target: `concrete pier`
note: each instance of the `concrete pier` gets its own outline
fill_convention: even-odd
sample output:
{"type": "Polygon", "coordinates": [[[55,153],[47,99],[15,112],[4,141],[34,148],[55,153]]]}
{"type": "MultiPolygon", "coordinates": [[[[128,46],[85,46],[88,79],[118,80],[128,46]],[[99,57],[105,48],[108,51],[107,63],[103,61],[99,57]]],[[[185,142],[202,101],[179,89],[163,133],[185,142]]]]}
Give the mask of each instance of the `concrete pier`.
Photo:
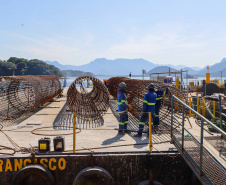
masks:
{"type": "MultiPolygon", "coordinates": [[[[22,118],[10,127],[4,127],[3,130],[7,135],[21,147],[29,148],[38,146],[38,139],[45,137],[54,138],[54,135],[61,135],[68,134],[70,135],[65,135],[66,151],[71,152],[73,148],[73,140],[72,129],[73,125],[72,115],[66,104],[66,98],[67,88],[65,88],[63,92],[64,96],[55,99],[22,118]]],[[[143,138],[136,138],[132,136],[136,134],[136,132],[130,133],[132,134],[118,135],[118,124],[116,107],[116,101],[112,99],[110,101],[111,105],[107,112],[103,117],[103,119],[97,122],[83,122],[77,119],[76,130],[77,134],[76,135],[76,152],[87,152],[91,151],[96,152],[110,152],[141,151],[149,151],[149,138],[147,137],[147,133],[143,133],[143,138]]],[[[152,143],[153,141],[153,151],[176,151],[174,145],[170,144],[170,133],[169,130],[162,133],[157,133],[153,134],[152,143]]],[[[132,130],[138,130],[138,121],[129,113],[129,119],[128,128],[132,130]]],[[[14,147],[3,133],[0,133],[1,140],[4,146],[14,147]]],[[[51,149],[53,152],[53,145],[51,142],[51,149]]]]}

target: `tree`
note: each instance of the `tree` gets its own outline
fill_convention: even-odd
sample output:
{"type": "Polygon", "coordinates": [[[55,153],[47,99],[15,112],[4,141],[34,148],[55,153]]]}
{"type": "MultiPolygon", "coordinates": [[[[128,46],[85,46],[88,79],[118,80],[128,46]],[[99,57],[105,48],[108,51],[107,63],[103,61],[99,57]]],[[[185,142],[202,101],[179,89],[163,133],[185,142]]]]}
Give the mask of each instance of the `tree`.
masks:
{"type": "Polygon", "coordinates": [[[14,75],[15,72],[15,75],[50,75],[63,76],[62,72],[59,69],[52,65],[46,64],[46,63],[42,61],[37,59],[29,60],[22,58],[10,57],[9,60],[5,61],[1,61],[0,59],[0,76],[7,76],[14,75]]]}
{"type": "Polygon", "coordinates": [[[15,73],[15,75],[24,75],[25,70],[27,65],[25,62],[21,62],[17,64],[17,69],[15,73]]]}
{"type": "Polygon", "coordinates": [[[0,67],[2,75],[1,73],[0,75],[3,76],[13,76],[14,74],[14,72],[16,69],[17,68],[15,64],[11,62],[8,62],[0,60],[0,67]]]}
{"type": "Polygon", "coordinates": [[[17,63],[23,62],[27,63],[29,61],[27,59],[14,57],[10,57],[7,61],[7,62],[11,62],[17,65],[19,64],[17,63]]]}

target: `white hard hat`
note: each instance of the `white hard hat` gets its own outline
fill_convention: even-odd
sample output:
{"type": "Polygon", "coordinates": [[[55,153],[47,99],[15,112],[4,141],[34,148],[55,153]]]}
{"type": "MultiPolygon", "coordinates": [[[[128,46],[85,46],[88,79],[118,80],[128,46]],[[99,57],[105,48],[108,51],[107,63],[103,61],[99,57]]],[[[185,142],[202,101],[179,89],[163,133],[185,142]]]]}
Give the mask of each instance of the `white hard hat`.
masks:
{"type": "Polygon", "coordinates": [[[126,85],[124,82],[123,83],[122,81],[119,85],[119,87],[124,87],[125,89],[126,85]]]}

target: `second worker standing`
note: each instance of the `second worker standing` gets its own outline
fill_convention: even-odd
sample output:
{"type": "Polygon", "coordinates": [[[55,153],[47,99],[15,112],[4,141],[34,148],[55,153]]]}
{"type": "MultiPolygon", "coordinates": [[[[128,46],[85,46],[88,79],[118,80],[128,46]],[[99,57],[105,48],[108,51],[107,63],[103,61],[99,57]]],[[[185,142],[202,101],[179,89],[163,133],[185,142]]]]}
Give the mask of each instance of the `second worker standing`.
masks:
{"type": "Polygon", "coordinates": [[[139,123],[139,128],[138,133],[133,137],[142,137],[142,133],[144,128],[145,123],[148,119],[149,117],[149,113],[151,113],[152,122],[153,124],[153,120],[155,111],[155,107],[157,95],[154,91],[154,89],[155,85],[152,83],[148,85],[148,90],[149,92],[144,95],[143,105],[142,114],[139,123]]]}

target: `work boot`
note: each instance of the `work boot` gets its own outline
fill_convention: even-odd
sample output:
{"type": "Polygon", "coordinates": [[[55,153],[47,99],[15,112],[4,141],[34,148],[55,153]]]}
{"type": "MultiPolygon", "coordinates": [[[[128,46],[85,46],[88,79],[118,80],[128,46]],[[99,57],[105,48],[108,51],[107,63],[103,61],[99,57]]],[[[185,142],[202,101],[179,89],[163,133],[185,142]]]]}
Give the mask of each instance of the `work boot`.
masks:
{"type": "Polygon", "coordinates": [[[142,135],[137,134],[135,135],[133,136],[135,137],[142,137],[142,135]]]}
{"type": "Polygon", "coordinates": [[[123,132],[118,132],[119,135],[125,135],[125,133],[123,132]]]}
{"type": "Polygon", "coordinates": [[[124,133],[130,134],[131,132],[131,130],[124,130],[124,133]]]}
{"type": "Polygon", "coordinates": [[[154,130],[158,130],[159,129],[159,125],[154,125],[154,130]]]}

